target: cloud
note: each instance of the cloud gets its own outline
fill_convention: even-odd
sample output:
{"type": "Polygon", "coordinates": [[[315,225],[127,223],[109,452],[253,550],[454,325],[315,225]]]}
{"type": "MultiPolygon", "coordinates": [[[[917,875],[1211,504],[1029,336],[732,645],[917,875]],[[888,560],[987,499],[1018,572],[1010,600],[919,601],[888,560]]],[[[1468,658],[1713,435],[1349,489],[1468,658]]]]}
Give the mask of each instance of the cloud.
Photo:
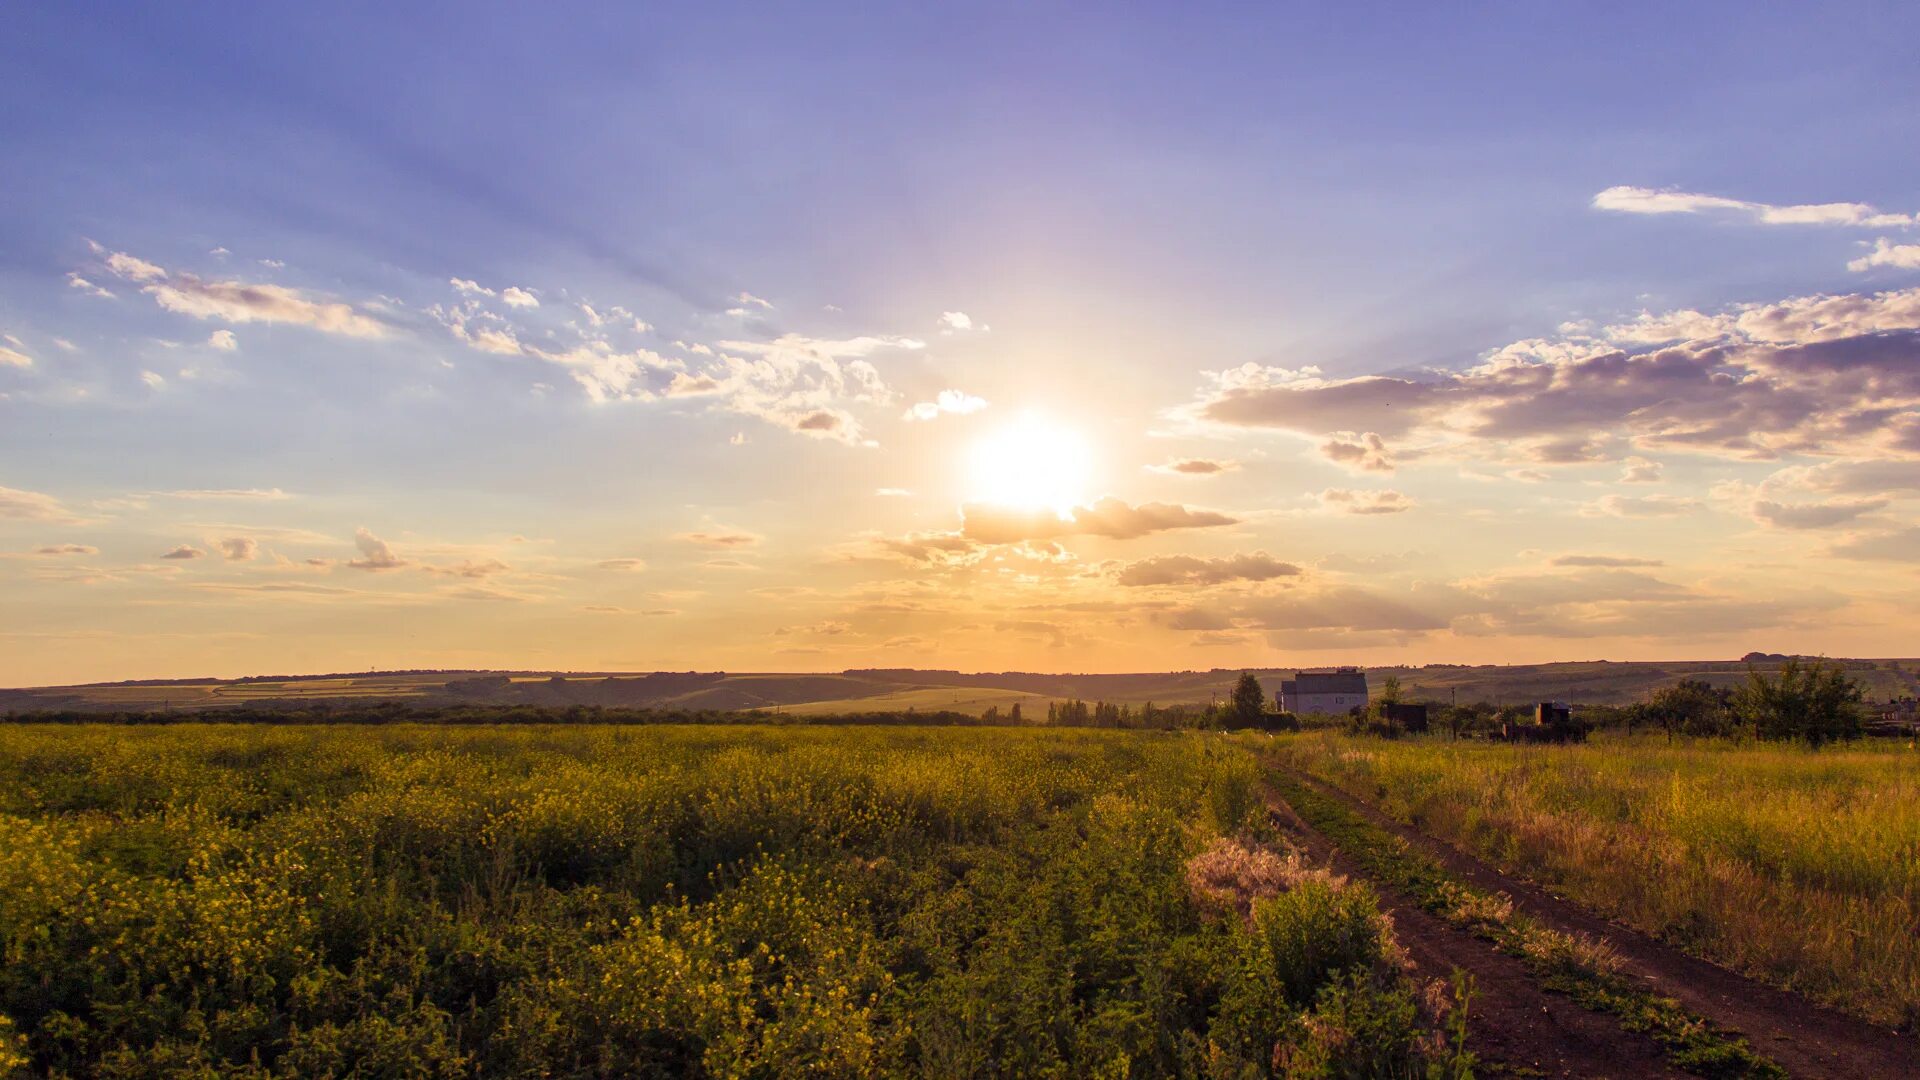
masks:
{"type": "MultiPolygon", "coordinates": [[[[33,358],[22,351],[4,346],[0,346],[0,367],[31,368],[34,364],[33,358]]],[[[18,344],[17,339],[8,339],[18,344]]]]}
{"type": "Polygon", "coordinates": [[[142,382],[151,389],[157,390],[165,388],[166,382],[164,377],[153,371],[143,370],[139,376],[142,382]]]}
{"type": "Polygon", "coordinates": [[[33,550],[32,554],[37,556],[54,557],[73,555],[91,555],[98,554],[99,549],[93,546],[73,543],[46,545],[33,550]]]}
{"type": "Polygon", "coordinates": [[[596,565],[599,569],[624,572],[638,572],[646,569],[646,563],[642,559],[631,557],[623,557],[599,561],[596,565]]]}
{"type": "Polygon", "coordinates": [[[80,524],[84,521],[70,512],[56,499],[46,494],[0,486],[0,517],[60,524],[80,524]]]}
{"type": "Polygon", "coordinates": [[[216,319],[232,323],[262,322],[305,326],[318,331],[352,337],[374,339],[386,336],[389,330],[381,323],[343,303],[313,300],[293,289],[277,285],[226,281],[209,281],[187,273],[171,273],[151,263],[123,253],[115,253],[106,260],[110,269],[123,278],[142,284],[142,291],[152,296],[163,309],[201,319],[216,319]]]}
{"type": "Polygon", "coordinates": [[[1208,558],[1185,555],[1157,556],[1124,565],[1116,574],[1116,581],[1123,586],[1148,586],[1171,585],[1205,586],[1235,581],[1263,581],[1299,575],[1302,571],[1298,566],[1280,561],[1262,552],[1218,558],[1208,558]]]}
{"type": "Polygon", "coordinates": [[[1587,568],[1645,568],[1660,567],[1665,565],[1662,560],[1633,557],[1593,555],[1570,554],[1556,557],[1549,562],[1556,567],[1587,568]]]}
{"type": "Polygon", "coordinates": [[[67,280],[70,288],[80,289],[92,296],[109,299],[115,299],[115,294],[89,280],[78,273],[68,273],[67,280]]]}
{"type": "Polygon", "coordinates": [[[255,558],[258,552],[258,542],[250,537],[230,537],[219,540],[218,545],[227,561],[249,561],[255,558]]]}
{"type": "Polygon", "coordinates": [[[500,296],[501,300],[510,307],[521,308],[538,308],[540,303],[535,294],[529,290],[518,287],[510,286],[502,290],[500,296]]]}
{"type": "Polygon", "coordinates": [[[774,305],[768,301],[745,291],[741,291],[732,299],[742,308],[749,306],[756,306],[764,310],[774,310],[774,305]]]}
{"type": "Polygon", "coordinates": [[[1877,498],[1873,499],[1843,499],[1816,503],[1786,504],[1766,499],[1758,499],[1752,504],[1751,512],[1756,521],[1775,527],[1793,529],[1813,529],[1830,527],[1852,521],[1862,515],[1885,508],[1889,500],[1877,498]]]}
{"type": "Polygon", "coordinates": [[[1226,459],[1187,458],[1174,460],[1164,464],[1148,466],[1149,471],[1170,475],[1205,476],[1215,475],[1238,468],[1238,462],[1226,459]]]}
{"type": "Polygon", "coordinates": [[[975,330],[986,332],[989,328],[983,324],[978,323],[966,313],[955,311],[947,311],[942,313],[937,323],[943,333],[965,332],[975,330]]]}
{"type": "Polygon", "coordinates": [[[245,489],[180,489],[145,493],[154,496],[190,500],[253,501],[284,501],[294,497],[288,493],[276,487],[268,489],[249,488],[245,489]]]}
{"type": "Polygon", "coordinates": [[[683,542],[698,546],[719,549],[733,549],[754,546],[762,541],[763,537],[744,530],[719,528],[710,530],[695,531],[678,534],[675,538],[683,542]]]}
{"type": "Polygon", "coordinates": [[[1920,244],[1892,244],[1885,236],[1876,240],[1873,249],[1866,255],[1848,262],[1847,266],[1850,271],[1863,272],[1875,267],[1883,266],[1904,269],[1920,269],[1920,244]]]}
{"type": "Polygon", "coordinates": [[[1414,508],[1415,502],[1399,491],[1389,489],[1369,490],[1335,489],[1331,488],[1321,492],[1319,498],[1323,507],[1352,514],[1373,515],[1399,513],[1414,508]]]}
{"type": "Polygon", "coordinates": [[[1391,473],[1396,469],[1396,463],[1390,455],[1383,439],[1379,434],[1370,431],[1359,434],[1338,431],[1319,447],[1321,454],[1330,460],[1360,471],[1391,473]]]}
{"type": "Polygon", "coordinates": [[[449,284],[459,293],[469,295],[475,295],[491,297],[495,295],[494,290],[483,286],[473,280],[454,277],[449,279],[449,284]]]}
{"type": "Polygon", "coordinates": [[[1920,456],[1920,288],[1868,295],[1812,296],[1734,307],[1715,315],[1688,312],[1650,315],[1602,332],[1629,344],[1603,342],[1562,353],[1533,349],[1530,359],[1505,356],[1459,370],[1437,370],[1409,376],[1326,379],[1315,369],[1244,367],[1206,374],[1198,400],[1176,413],[1203,422],[1284,430],[1337,444],[1332,452],[1361,460],[1369,450],[1390,461],[1395,440],[1418,436],[1438,453],[1530,464],[1571,464],[1618,459],[1629,451],[1671,450],[1736,459],[1771,459],[1790,452],[1871,456],[1889,448],[1920,456]],[[1379,436],[1379,446],[1346,438],[1356,430],[1379,436]]]}
{"type": "Polygon", "coordinates": [[[1089,535],[1117,539],[1131,539],[1163,531],[1233,525],[1239,520],[1218,512],[1192,509],[1178,504],[1144,503],[1136,507],[1110,496],[1060,515],[1049,509],[1024,509],[977,503],[962,505],[962,535],[983,543],[1002,544],[1075,535],[1089,535]]]}
{"type": "Polygon", "coordinates": [[[1920,528],[1911,526],[1893,531],[1855,536],[1830,548],[1829,553],[1843,558],[1859,560],[1913,562],[1920,561],[1920,528]]]}
{"type": "Polygon", "coordinates": [[[205,553],[200,550],[188,545],[179,545],[158,557],[168,560],[184,560],[197,559],[205,553]]]}
{"type": "Polygon", "coordinates": [[[676,397],[702,396],[720,393],[725,389],[723,382],[708,374],[691,375],[685,372],[677,372],[665,390],[665,397],[676,397]]]}
{"type": "Polygon", "coordinates": [[[348,561],[345,565],[350,568],[374,571],[397,568],[406,565],[405,561],[396,555],[386,541],[379,538],[363,526],[355,529],[354,543],[361,554],[360,558],[348,561]]]}
{"type": "Polygon", "coordinates": [[[419,568],[428,574],[473,579],[482,579],[512,570],[509,565],[498,559],[475,560],[469,559],[458,564],[446,566],[423,565],[419,568]]]}
{"type": "Polygon", "coordinates": [[[234,351],[238,349],[237,339],[232,331],[223,329],[212,332],[209,336],[207,343],[211,347],[224,351],[234,351]]]}
{"type": "Polygon", "coordinates": [[[1761,224],[1778,225],[1817,225],[1882,227],[1912,225],[1916,220],[1913,215],[1882,212],[1867,204],[1849,202],[1816,204],[1777,205],[1703,194],[1618,185],[1594,195],[1592,206],[1601,210],[1642,215],[1693,214],[1721,212],[1745,216],[1761,224]]]}
{"type": "Polygon", "coordinates": [[[966,415],[985,409],[989,404],[986,400],[956,389],[941,390],[934,401],[916,403],[903,414],[903,419],[909,421],[927,421],[935,419],[943,414],[966,415]]]}
{"type": "Polygon", "coordinates": [[[108,269],[118,276],[136,282],[147,282],[166,279],[168,275],[164,269],[150,262],[122,252],[115,252],[107,256],[105,263],[108,269]]]}
{"type": "Polygon", "coordinates": [[[1641,457],[1630,457],[1625,461],[1623,470],[1619,480],[1624,483],[1649,483],[1658,482],[1662,479],[1663,465],[1657,461],[1641,457]]]}
{"type": "Polygon", "coordinates": [[[1583,505],[1581,512],[1588,516],[1608,516],[1626,518],[1645,518],[1677,516],[1692,513],[1702,508],[1703,504],[1698,499],[1666,495],[1628,496],[1612,494],[1583,505]]]}

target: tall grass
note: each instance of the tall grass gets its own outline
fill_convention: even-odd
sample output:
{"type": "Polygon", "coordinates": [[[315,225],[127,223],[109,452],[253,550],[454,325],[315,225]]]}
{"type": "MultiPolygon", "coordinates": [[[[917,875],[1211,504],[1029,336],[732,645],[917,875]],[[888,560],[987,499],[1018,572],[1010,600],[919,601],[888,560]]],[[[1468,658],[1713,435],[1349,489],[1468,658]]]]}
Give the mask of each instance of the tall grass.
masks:
{"type": "Polygon", "coordinates": [[[1151,733],[869,728],[183,727],[0,727],[0,1072],[112,1077],[209,1076],[1257,1076],[1337,1069],[1356,1045],[1408,1076],[1447,1055],[1438,1015],[1414,1016],[1415,993],[1389,962],[1390,932],[1365,886],[1307,876],[1260,882],[1243,907],[1220,908],[1195,880],[1242,888],[1229,868],[1192,865],[1230,836],[1254,862],[1268,844],[1254,758],[1217,738],[1151,733]]]}
{"type": "Polygon", "coordinates": [[[1454,841],[1622,921],[1704,956],[1884,1024],[1914,1026],[1920,1019],[1920,756],[1896,744],[1823,750],[1617,737],[1578,747],[1531,747],[1424,739],[1393,742],[1314,733],[1280,741],[1283,759],[1438,837],[1454,841]]]}

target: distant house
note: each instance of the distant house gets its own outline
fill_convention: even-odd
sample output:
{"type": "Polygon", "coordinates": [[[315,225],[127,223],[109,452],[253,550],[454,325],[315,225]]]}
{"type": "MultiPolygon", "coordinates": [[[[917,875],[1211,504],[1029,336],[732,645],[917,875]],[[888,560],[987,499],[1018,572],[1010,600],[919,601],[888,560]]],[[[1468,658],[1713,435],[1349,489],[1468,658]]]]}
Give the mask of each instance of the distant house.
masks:
{"type": "Polygon", "coordinates": [[[1368,701],[1368,689],[1365,673],[1355,666],[1315,671],[1298,671],[1293,679],[1284,679],[1281,684],[1280,703],[1281,711],[1296,714],[1344,714],[1356,707],[1364,707],[1368,701]]]}

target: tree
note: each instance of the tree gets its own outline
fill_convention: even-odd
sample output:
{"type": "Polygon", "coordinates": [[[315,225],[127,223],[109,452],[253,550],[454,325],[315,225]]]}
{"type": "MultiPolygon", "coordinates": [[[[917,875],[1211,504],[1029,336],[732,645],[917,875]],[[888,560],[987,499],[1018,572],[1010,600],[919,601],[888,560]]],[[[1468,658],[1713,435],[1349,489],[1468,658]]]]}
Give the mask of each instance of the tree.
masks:
{"type": "Polygon", "coordinates": [[[1254,727],[1261,725],[1265,712],[1266,699],[1263,688],[1255,676],[1245,671],[1235,685],[1231,694],[1229,714],[1229,726],[1244,727],[1254,727]]]}
{"type": "Polygon", "coordinates": [[[1734,695],[1733,708],[1742,721],[1752,726],[1756,738],[1801,739],[1816,748],[1828,741],[1858,737],[1860,730],[1860,703],[1863,696],[1861,688],[1848,677],[1842,664],[1821,659],[1807,661],[1792,657],[1781,664],[1777,675],[1770,677],[1756,668],[1750,668],[1748,682],[1734,695]]]}
{"type": "Polygon", "coordinates": [[[1399,704],[1401,700],[1401,682],[1397,676],[1389,675],[1383,680],[1380,692],[1377,699],[1382,706],[1399,704]]]}
{"type": "Polygon", "coordinates": [[[1716,689],[1703,680],[1683,679],[1660,688],[1651,695],[1644,712],[1647,719],[1662,726],[1667,732],[1670,740],[1675,733],[1691,735],[1718,735],[1727,733],[1731,721],[1730,692],[1716,689]]]}
{"type": "Polygon", "coordinates": [[[1011,707],[1008,714],[1008,721],[1013,724],[1019,724],[1023,722],[1022,709],[1020,702],[1014,702],[1011,707]]]}

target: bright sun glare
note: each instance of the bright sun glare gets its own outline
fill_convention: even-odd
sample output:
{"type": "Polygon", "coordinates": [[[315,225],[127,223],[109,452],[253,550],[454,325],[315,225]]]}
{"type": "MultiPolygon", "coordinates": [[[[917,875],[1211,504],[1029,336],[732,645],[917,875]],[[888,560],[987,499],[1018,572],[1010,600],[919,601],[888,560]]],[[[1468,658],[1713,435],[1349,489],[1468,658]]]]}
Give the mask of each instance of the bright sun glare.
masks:
{"type": "Polygon", "coordinates": [[[1091,452],[1086,442],[1075,432],[1055,425],[1031,413],[978,441],[971,456],[970,497],[976,500],[1027,510],[1051,509],[1060,514],[1085,501],[1091,473],[1091,452]]]}

